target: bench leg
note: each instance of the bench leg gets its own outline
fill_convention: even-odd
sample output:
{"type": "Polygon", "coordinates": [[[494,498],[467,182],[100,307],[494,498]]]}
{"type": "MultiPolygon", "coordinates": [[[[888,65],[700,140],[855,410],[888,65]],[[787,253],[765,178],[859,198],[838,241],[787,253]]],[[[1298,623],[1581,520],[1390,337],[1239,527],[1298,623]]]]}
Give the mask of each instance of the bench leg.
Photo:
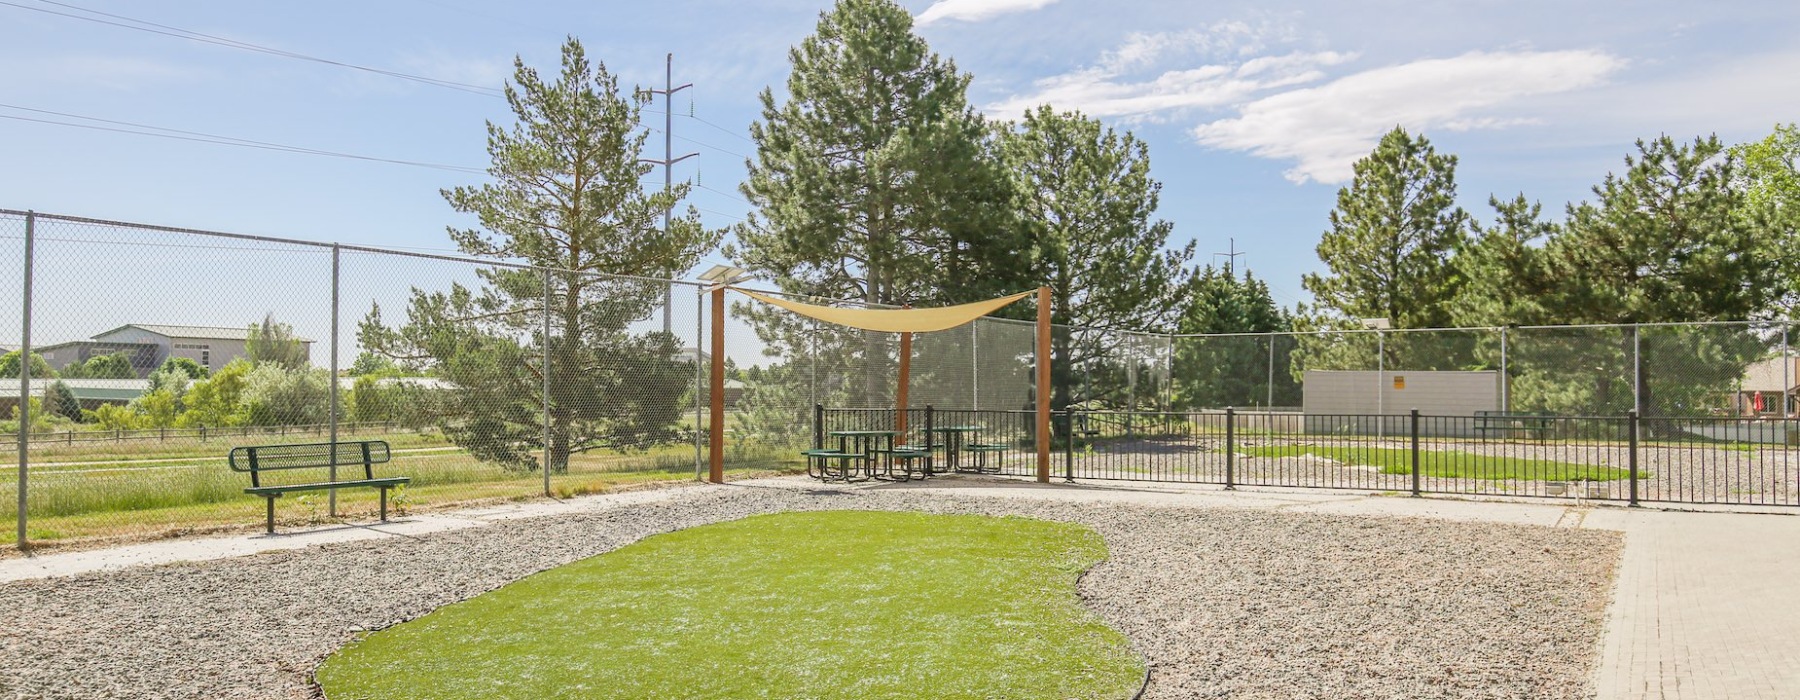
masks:
{"type": "Polygon", "coordinates": [[[388,487],[380,487],[380,521],[387,522],[388,518],[387,513],[388,491],[388,487]]]}
{"type": "Polygon", "coordinates": [[[266,534],[270,535],[274,535],[274,508],[275,496],[265,496],[266,504],[266,534]]]}

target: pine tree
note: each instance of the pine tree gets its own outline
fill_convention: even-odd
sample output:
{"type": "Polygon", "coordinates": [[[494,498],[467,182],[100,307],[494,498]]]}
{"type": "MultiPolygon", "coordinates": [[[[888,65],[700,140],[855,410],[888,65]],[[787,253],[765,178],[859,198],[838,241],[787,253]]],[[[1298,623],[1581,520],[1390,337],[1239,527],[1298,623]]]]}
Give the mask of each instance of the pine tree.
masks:
{"type": "Polygon", "coordinates": [[[65,417],[73,421],[79,421],[82,416],[82,410],[80,404],[69,387],[61,379],[53,382],[46,388],[42,403],[43,409],[51,414],[65,417]]]}
{"type": "MultiPolygon", "coordinates": [[[[1627,156],[1624,175],[1609,174],[1594,190],[1597,201],[1570,205],[1564,232],[1543,248],[1549,277],[1557,282],[1543,302],[1562,323],[1632,324],[1747,319],[1766,312],[1779,294],[1779,265],[1772,259],[1767,230],[1740,215],[1747,205],[1745,192],[1732,186],[1737,165],[1716,137],[1700,138],[1686,145],[1665,136],[1638,144],[1638,156],[1627,156]]],[[[1741,376],[1743,365],[1765,350],[1753,334],[1694,329],[1618,333],[1611,355],[1635,359],[1636,375],[1622,388],[1610,386],[1612,378],[1598,377],[1592,402],[1603,409],[1624,410],[1635,393],[1636,407],[1646,415],[1698,410],[1707,392],[1725,390],[1741,376]],[[1673,371],[1657,372],[1661,357],[1678,358],[1682,366],[1673,371]]]]}
{"type": "Polygon", "coordinates": [[[1514,325],[1554,322],[1541,305],[1553,282],[1548,273],[1541,246],[1560,231],[1558,224],[1542,219],[1542,206],[1521,195],[1505,202],[1491,196],[1489,201],[1495,212],[1495,222],[1489,226],[1475,226],[1475,237],[1451,260],[1462,286],[1450,305],[1452,323],[1462,327],[1514,325]]]}
{"type": "Polygon", "coordinates": [[[1052,322],[1080,330],[1054,335],[1052,354],[1053,408],[1114,392],[1115,387],[1087,386],[1089,396],[1073,397],[1075,368],[1133,360],[1112,357],[1118,332],[1166,329],[1178,322],[1184,297],[1194,276],[1188,265],[1194,254],[1194,243],[1174,250],[1166,249],[1173,225],[1154,218],[1162,185],[1150,177],[1148,146],[1129,133],[1120,134],[1077,112],[1057,112],[1047,105],[1027,113],[1022,122],[1002,139],[1005,165],[1016,181],[1021,217],[1032,240],[1032,278],[1051,288],[1052,322]]]}
{"type": "MultiPolygon", "coordinates": [[[[821,16],[814,34],[789,51],[792,68],[781,103],[770,88],[762,91],[762,117],[750,129],[757,150],[741,192],[757,208],[725,254],[790,294],[884,305],[935,305],[970,301],[1016,290],[1022,275],[1008,183],[995,157],[988,127],[966,102],[967,75],[936,55],[912,30],[911,14],[890,0],[842,0],[821,16]]],[[[886,334],[833,334],[830,357],[839,358],[836,370],[861,377],[861,398],[879,406],[890,398],[894,345],[886,334]]],[[[742,307],[773,355],[794,356],[812,341],[808,324],[783,314],[742,307]]]]}
{"type": "Polygon", "coordinates": [[[1330,270],[1328,275],[1307,274],[1302,285],[1315,296],[1317,306],[1344,319],[1387,318],[1394,328],[1430,328],[1450,325],[1449,301],[1456,296],[1460,282],[1449,260],[1467,239],[1468,215],[1455,204],[1455,155],[1439,155],[1423,135],[1415,138],[1399,127],[1385,135],[1371,154],[1356,163],[1353,183],[1339,191],[1336,208],[1330,214],[1331,228],[1323,236],[1316,252],[1330,270]]]}
{"type": "Polygon", "coordinates": [[[1298,383],[1293,379],[1290,366],[1294,337],[1274,334],[1292,331],[1292,318],[1275,303],[1267,285],[1246,270],[1240,278],[1228,266],[1221,270],[1208,265],[1200,272],[1178,327],[1183,335],[1203,334],[1207,337],[1182,337],[1175,340],[1172,379],[1177,409],[1220,408],[1228,406],[1297,405],[1300,399],[1298,383]]]}
{"type": "Polygon", "coordinates": [[[639,128],[640,104],[622,96],[604,65],[590,63],[580,43],[572,38],[562,47],[562,73],[549,83],[519,60],[505,94],[516,121],[510,128],[488,124],[491,183],[443,191],[453,209],[478,216],[480,229],[451,229],[450,236],[466,255],[528,263],[542,269],[495,268],[479,271],[485,285],[475,290],[456,283],[449,292],[414,291],[402,326],[387,328],[377,307],[361,324],[361,345],[410,366],[422,364],[454,386],[442,409],[446,436],[479,458],[522,470],[538,466],[530,451],[543,448],[552,471],[566,471],[571,454],[597,448],[636,449],[675,439],[685,394],[693,381],[692,366],[678,360],[675,336],[660,332],[632,334],[629,326],[650,316],[663,299],[664,285],[607,275],[669,277],[688,270],[717,242],[720,232],[704,229],[692,208],[661,230],[660,215],[687,195],[688,184],[646,194],[638,182],[651,166],[639,162],[646,133],[639,128]],[[548,427],[544,425],[543,390],[549,385],[548,427]],[[547,338],[541,326],[547,314],[552,324],[547,338]]]}

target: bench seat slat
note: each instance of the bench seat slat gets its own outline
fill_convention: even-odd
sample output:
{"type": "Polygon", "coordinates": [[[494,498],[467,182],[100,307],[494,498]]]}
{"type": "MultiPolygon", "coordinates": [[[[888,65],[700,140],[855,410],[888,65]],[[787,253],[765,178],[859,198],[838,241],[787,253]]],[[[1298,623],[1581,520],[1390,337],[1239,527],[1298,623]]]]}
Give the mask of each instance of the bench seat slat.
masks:
{"type": "Polygon", "coordinates": [[[245,493],[256,495],[273,495],[293,491],[325,490],[335,488],[371,487],[401,485],[409,483],[411,477],[389,477],[385,478],[330,482],[323,482],[287,485],[252,487],[245,489],[245,493]]]}

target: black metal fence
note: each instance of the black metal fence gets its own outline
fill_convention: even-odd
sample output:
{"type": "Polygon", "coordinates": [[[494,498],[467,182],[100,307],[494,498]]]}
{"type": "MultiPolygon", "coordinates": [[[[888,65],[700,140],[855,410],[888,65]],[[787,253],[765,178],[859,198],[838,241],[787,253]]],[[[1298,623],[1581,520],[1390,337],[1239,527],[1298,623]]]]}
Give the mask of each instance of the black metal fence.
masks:
{"type": "MultiPolygon", "coordinates": [[[[1800,420],[1614,416],[1559,416],[1494,412],[1474,416],[1401,415],[1329,415],[1227,410],[1196,412],[1062,411],[1051,421],[1052,476],[1065,480],[1121,480],[1362,490],[1403,494],[1439,494],[1734,505],[1800,506],[1800,420]]],[[[854,430],[899,430],[896,441],[929,447],[939,472],[952,461],[963,470],[1022,476],[1036,475],[1036,435],[1032,412],[909,409],[903,428],[895,410],[821,408],[815,408],[814,447],[836,447],[835,432],[854,430]]]]}

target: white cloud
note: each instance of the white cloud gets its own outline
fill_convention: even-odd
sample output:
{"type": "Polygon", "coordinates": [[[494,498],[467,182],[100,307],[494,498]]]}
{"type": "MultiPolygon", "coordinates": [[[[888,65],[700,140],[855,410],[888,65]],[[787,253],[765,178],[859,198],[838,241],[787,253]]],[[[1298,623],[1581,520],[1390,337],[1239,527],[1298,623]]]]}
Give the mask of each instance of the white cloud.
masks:
{"type": "Polygon", "coordinates": [[[1237,107],[1239,116],[1202,124],[1191,132],[1200,144],[1216,148],[1244,151],[1260,157],[1297,161],[1286,174],[1291,181],[1343,182],[1351,178],[1353,162],[1369,152],[1382,134],[1397,125],[1416,131],[1440,128],[1451,130],[1491,129],[1537,122],[1528,118],[1483,113],[1489,110],[1533,96],[1565,92],[1597,85],[1626,64],[1623,59],[1601,51],[1570,50],[1547,52],[1473,52],[1446,59],[1427,59],[1350,74],[1322,85],[1291,90],[1259,98],[1237,107]]]}
{"type": "Polygon", "coordinates": [[[980,21],[999,15],[1040,9],[1053,3],[1058,0],[938,0],[919,14],[915,19],[915,24],[919,26],[927,25],[942,19],[958,20],[971,22],[980,21]]]}
{"type": "Polygon", "coordinates": [[[1297,37],[1292,22],[1263,19],[1253,23],[1239,20],[1221,21],[1206,27],[1180,31],[1146,33],[1140,32],[1129,35],[1121,46],[1105,54],[1100,61],[1101,67],[1112,72],[1121,72],[1148,66],[1168,57],[1197,55],[1211,57],[1247,56],[1265,51],[1271,42],[1289,43],[1297,37]]]}
{"type": "MultiPolygon", "coordinates": [[[[1134,82],[1122,79],[1117,62],[1036,81],[1033,93],[1011,96],[985,109],[1006,118],[1047,103],[1059,109],[1076,109],[1095,117],[1124,117],[1132,119],[1168,119],[1192,109],[1218,109],[1237,104],[1270,90],[1315,82],[1326,77],[1321,69],[1351,60],[1355,55],[1328,51],[1264,57],[1246,61],[1209,64],[1195,68],[1167,71],[1146,80],[1134,82]]],[[[1108,54],[1109,59],[1120,54],[1115,52],[1108,54]]]]}

